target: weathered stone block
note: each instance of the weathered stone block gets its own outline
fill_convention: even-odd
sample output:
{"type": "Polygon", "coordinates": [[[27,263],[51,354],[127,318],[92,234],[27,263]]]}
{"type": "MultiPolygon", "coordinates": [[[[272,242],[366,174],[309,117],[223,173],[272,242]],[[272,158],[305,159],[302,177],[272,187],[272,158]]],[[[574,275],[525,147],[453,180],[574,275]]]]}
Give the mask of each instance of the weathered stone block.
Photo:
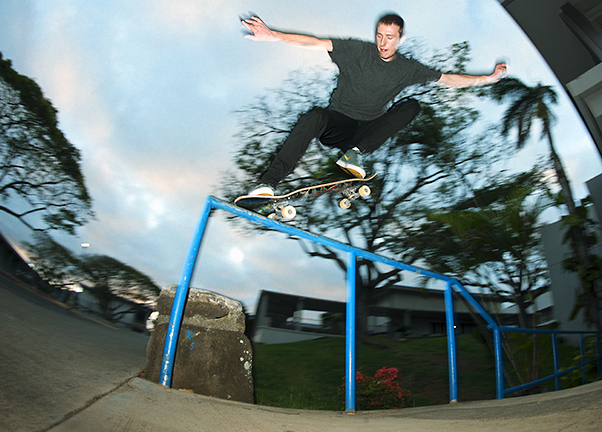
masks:
{"type": "MultiPolygon", "coordinates": [[[[245,326],[245,318],[241,303],[208,291],[191,288],[189,294],[178,339],[172,379],[172,388],[191,390],[195,393],[249,403],[253,403],[252,350],[250,342],[244,334],[245,326]]],[[[159,383],[162,357],[176,286],[168,286],[162,290],[158,302],[159,315],[147,349],[147,364],[146,379],[159,383]]]]}

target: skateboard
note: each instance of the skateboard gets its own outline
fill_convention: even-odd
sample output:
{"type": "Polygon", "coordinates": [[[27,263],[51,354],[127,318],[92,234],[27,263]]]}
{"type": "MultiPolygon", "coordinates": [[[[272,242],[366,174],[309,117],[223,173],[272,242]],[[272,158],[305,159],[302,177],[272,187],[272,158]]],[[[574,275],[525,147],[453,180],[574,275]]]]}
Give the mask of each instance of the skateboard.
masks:
{"type": "Polygon", "coordinates": [[[263,214],[268,213],[267,218],[274,219],[282,218],[286,220],[290,220],[294,218],[296,214],[296,209],[290,202],[299,198],[310,198],[329,193],[340,192],[343,196],[339,204],[342,209],[349,209],[353,201],[361,197],[366,197],[370,195],[371,191],[370,187],[363,183],[373,179],[378,174],[374,174],[364,179],[356,178],[351,178],[343,180],[325,183],[298,189],[284,195],[268,196],[257,196],[245,195],[237,197],[234,201],[234,205],[263,214]]]}

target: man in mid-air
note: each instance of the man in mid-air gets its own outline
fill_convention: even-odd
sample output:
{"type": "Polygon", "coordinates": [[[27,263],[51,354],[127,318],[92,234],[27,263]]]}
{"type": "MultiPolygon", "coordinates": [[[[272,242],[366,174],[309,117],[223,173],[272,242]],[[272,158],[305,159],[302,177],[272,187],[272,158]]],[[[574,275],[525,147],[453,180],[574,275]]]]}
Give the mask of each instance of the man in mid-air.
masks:
{"type": "Polygon", "coordinates": [[[332,93],[329,106],[325,108],[314,108],[301,116],[257,186],[248,194],[274,196],[276,186],[289,174],[306,151],[313,138],[318,138],[323,145],[340,149],[344,154],[336,163],[356,178],[364,178],[366,174],[359,161],[359,155],[372,152],[382,145],[386,140],[406,127],[420,112],[419,103],[413,99],[402,100],[387,108],[391,101],[407,86],[431,82],[451,88],[457,88],[496,83],[506,75],[506,64],[498,64],[491,75],[479,76],[441,73],[404,56],[397,51],[399,45],[405,41],[403,18],[394,14],[387,14],[377,21],[375,43],[351,39],[321,38],[307,35],[281,32],[270,29],[257,15],[241,21],[250,32],[245,38],[258,41],[279,41],[301,46],[318,48],[327,51],[339,70],[336,87],[332,93]]]}

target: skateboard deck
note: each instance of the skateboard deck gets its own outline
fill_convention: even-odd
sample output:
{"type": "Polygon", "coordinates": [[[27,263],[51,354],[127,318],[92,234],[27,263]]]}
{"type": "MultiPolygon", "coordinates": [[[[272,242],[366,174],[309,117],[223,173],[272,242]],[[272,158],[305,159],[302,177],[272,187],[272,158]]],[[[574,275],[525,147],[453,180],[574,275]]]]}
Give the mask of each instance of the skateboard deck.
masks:
{"type": "Polygon", "coordinates": [[[234,204],[238,206],[264,215],[271,219],[276,219],[281,218],[287,220],[293,219],[296,214],[296,209],[291,203],[294,199],[316,197],[324,194],[340,192],[344,196],[339,203],[340,207],[344,209],[350,208],[352,201],[360,197],[367,197],[371,192],[369,187],[364,183],[376,178],[377,173],[363,179],[357,178],[350,178],[338,181],[330,182],[302,188],[295,190],[284,195],[268,196],[241,195],[234,200],[234,204]]]}

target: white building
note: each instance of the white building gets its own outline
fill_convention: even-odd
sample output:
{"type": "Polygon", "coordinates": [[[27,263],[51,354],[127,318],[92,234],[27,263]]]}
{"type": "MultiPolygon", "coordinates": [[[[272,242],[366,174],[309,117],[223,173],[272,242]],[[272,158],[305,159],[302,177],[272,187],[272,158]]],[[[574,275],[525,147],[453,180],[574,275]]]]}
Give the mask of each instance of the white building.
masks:
{"type": "MultiPolygon", "coordinates": [[[[118,318],[114,324],[132,329],[139,332],[146,332],[148,319],[153,310],[152,306],[145,303],[138,302],[118,296],[113,296],[110,306],[114,317],[118,318]]],[[[81,309],[102,317],[104,316],[104,312],[98,302],[98,300],[93,293],[94,288],[80,283],[82,290],[77,295],[77,306],[81,309]]]]}
{"type": "MultiPolygon", "coordinates": [[[[344,335],[346,303],[268,291],[262,291],[257,305],[255,318],[249,335],[253,342],[270,344],[291,342],[344,335]],[[331,322],[327,321],[322,313],[330,314],[331,322]]],[[[372,295],[368,309],[368,329],[371,334],[384,333],[394,336],[413,337],[423,337],[444,336],[446,332],[446,311],[444,301],[444,292],[440,290],[400,286],[376,290],[372,295]]],[[[503,301],[498,297],[490,295],[473,295],[494,318],[506,325],[515,325],[517,320],[514,312],[503,308],[503,301]]],[[[454,314],[457,334],[470,333],[477,328],[479,318],[475,312],[462,301],[454,301],[454,314]]]]}
{"type": "MultiPolygon", "coordinates": [[[[578,331],[587,330],[587,324],[582,310],[572,319],[580,283],[578,276],[574,273],[565,271],[563,267],[563,261],[570,252],[569,245],[563,241],[567,229],[559,221],[542,228],[542,240],[551,280],[551,288],[554,299],[554,317],[562,330],[578,331]]],[[[595,205],[589,207],[589,218],[598,221],[602,220],[602,174],[592,179],[586,183],[595,205]]],[[[594,254],[602,257],[602,231],[598,228],[597,236],[600,242],[591,250],[594,254]]]]}

